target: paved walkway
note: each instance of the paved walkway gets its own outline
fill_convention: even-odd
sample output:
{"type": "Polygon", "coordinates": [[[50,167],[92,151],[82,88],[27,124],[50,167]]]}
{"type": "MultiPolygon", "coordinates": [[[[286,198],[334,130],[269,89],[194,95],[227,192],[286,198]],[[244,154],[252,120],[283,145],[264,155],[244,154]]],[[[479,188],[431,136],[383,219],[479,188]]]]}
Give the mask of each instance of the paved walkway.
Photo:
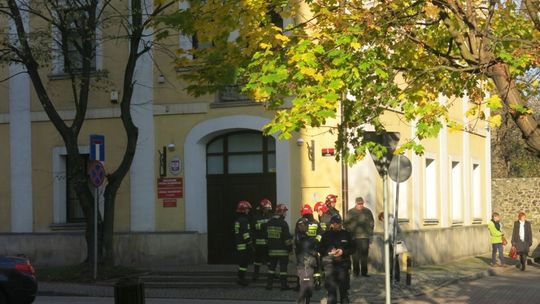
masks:
{"type": "MultiPolygon", "coordinates": [[[[479,256],[455,261],[442,265],[425,266],[414,269],[412,276],[412,286],[405,286],[405,274],[402,274],[402,282],[394,286],[392,292],[393,303],[401,303],[425,294],[431,295],[436,291],[453,283],[468,281],[496,274],[500,274],[516,270],[514,267],[498,268],[489,267],[489,256],[479,256]]],[[[271,292],[259,287],[247,287],[243,288],[234,286],[234,288],[146,288],[145,293],[147,298],[172,298],[195,299],[234,300],[257,300],[293,302],[296,297],[297,293],[293,291],[281,291],[275,287],[271,292]]],[[[39,291],[41,295],[80,295],[102,297],[112,297],[114,290],[110,284],[84,284],[40,282],[39,291]]],[[[355,303],[384,303],[384,273],[371,273],[371,277],[367,278],[362,277],[351,280],[351,300],[355,303]]],[[[325,293],[323,290],[316,292],[313,300],[324,302],[325,293]]],[[[201,271],[213,269],[214,265],[204,265],[200,267],[201,271]]],[[[437,302],[412,302],[410,303],[438,303],[437,302]]]]}
{"type": "Polygon", "coordinates": [[[536,265],[529,265],[525,272],[523,272],[513,267],[506,269],[497,276],[492,276],[479,280],[465,282],[449,285],[434,291],[430,294],[419,297],[413,300],[408,300],[400,303],[413,304],[449,303],[458,304],[470,303],[479,304],[486,304],[540,303],[540,287],[539,283],[540,275],[540,266],[536,265]]]}

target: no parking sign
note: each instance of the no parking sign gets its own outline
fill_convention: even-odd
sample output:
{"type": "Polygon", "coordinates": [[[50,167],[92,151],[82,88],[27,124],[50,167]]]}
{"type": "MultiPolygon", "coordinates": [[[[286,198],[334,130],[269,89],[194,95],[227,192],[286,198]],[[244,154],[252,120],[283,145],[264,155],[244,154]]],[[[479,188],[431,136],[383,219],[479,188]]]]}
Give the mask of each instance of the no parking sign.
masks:
{"type": "Polygon", "coordinates": [[[100,187],[103,183],[105,181],[106,175],[105,169],[103,165],[100,161],[95,160],[90,163],[89,170],[89,175],[91,183],[96,187],[100,187]]]}

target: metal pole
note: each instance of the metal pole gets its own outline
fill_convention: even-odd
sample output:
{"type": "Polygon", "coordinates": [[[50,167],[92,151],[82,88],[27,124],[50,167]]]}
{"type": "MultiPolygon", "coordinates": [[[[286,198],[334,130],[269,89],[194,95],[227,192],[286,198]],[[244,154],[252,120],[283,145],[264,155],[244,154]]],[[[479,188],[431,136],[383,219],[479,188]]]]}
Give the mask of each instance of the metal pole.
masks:
{"type": "Polygon", "coordinates": [[[399,209],[398,211],[399,205],[399,198],[400,180],[400,176],[399,178],[400,172],[400,159],[401,155],[397,154],[397,158],[398,156],[397,171],[396,194],[395,195],[394,215],[393,232],[393,247],[395,251],[395,249],[396,244],[398,227],[399,223],[398,224],[398,219],[399,209]]]}
{"type": "Polygon", "coordinates": [[[390,263],[389,233],[389,229],[388,218],[389,220],[388,211],[389,211],[387,199],[387,174],[383,174],[383,195],[384,217],[383,223],[384,229],[384,253],[385,275],[385,304],[391,304],[391,294],[390,273],[390,267],[389,269],[390,263]]]}
{"type": "Polygon", "coordinates": [[[94,215],[94,261],[93,277],[95,281],[97,278],[97,265],[98,261],[97,254],[98,250],[97,249],[98,243],[97,238],[98,240],[98,231],[97,227],[98,223],[97,219],[98,215],[98,211],[99,193],[99,187],[95,187],[95,194],[94,215]]]}
{"type": "Polygon", "coordinates": [[[398,259],[396,254],[396,247],[398,228],[399,222],[398,218],[399,210],[399,199],[400,177],[400,159],[401,155],[398,153],[397,158],[398,161],[397,166],[396,191],[395,196],[394,213],[393,218],[394,216],[393,225],[393,242],[392,246],[393,250],[393,266],[392,264],[393,270],[394,278],[397,282],[400,278],[399,271],[400,271],[397,266],[398,264],[398,259]]]}

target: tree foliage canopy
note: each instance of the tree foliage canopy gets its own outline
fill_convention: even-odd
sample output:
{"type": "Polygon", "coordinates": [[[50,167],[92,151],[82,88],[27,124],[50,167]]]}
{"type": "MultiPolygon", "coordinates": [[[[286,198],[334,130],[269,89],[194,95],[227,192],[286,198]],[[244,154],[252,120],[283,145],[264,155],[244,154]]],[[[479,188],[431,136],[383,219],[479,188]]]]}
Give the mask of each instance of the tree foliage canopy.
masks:
{"type": "Polygon", "coordinates": [[[420,153],[423,147],[417,144],[418,140],[436,136],[445,124],[454,129],[472,131],[472,126],[450,119],[448,112],[451,102],[439,102],[439,98],[467,97],[470,103],[469,120],[487,120],[493,126],[500,124],[501,116],[490,116],[484,109],[495,110],[503,106],[510,111],[532,149],[540,152],[540,131],[527,104],[527,97],[537,93],[538,79],[524,81],[526,73],[538,67],[540,60],[540,25],[538,21],[539,0],[528,0],[518,5],[516,1],[410,0],[365,1],[357,0],[307,0],[303,1],[267,0],[222,1],[212,0],[198,1],[192,0],[189,6],[163,20],[167,24],[176,26],[184,33],[197,36],[207,47],[180,51],[177,63],[183,72],[181,76],[190,82],[189,90],[196,95],[212,92],[232,83],[240,84],[254,99],[277,111],[272,123],[267,126],[266,132],[278,132],[286,139],[291,133],[307,126],[319,127],[342,112],[341,123],[334,129],[338,135],[336,146],[350,162],[363,157],[367,143],[361,141],[367,124],[384,131],[380,118],[383,112],[390,109],[401,112],[405,120],[416,123],[416,136],[403,145],[402,149],[411,148],[420,153]],[[285,21],[284,27],[277,26],[276,13],[285,21]]]}

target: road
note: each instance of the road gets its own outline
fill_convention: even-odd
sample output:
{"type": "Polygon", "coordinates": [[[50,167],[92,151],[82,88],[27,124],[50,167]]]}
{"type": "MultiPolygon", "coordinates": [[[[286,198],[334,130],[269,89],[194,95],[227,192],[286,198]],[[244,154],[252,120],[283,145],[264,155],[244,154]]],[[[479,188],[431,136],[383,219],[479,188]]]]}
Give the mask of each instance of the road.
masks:
{"type": "MultiPolygon", "coordinates": [[[[250,301],[228,300],[191,299],[183,299],[147,298],[145,300],[145,304],[283,304],[287,302],[265,301],[250,301]]],[[[98,297],[78,297],[56,296],[39,296],[33,304],[114,304],[114,298],[98,297]]]]}
{"type": "Polygon", "coordinates": [[[540,303],[540,265],[537,264],[534,266],[529,265],[524,272],[510,266],[509,269],[500,275],[487,277],[482,279],[450,285],[442,288],[429,295],[412,300],[399,302],[410,304],[450,304],[463,304],[467,303],[482,304],[489,304],[540,303]]]}
{"type": "MultiPolygon", "coordinates": [[[[401,300],[396,303],[417,304],[491,304],[540,303],[540,265],[528,266],[527,270],[523,272],[511,266],[499,275],[484,278],[476,280],[463,282],[446,286],[435,291],[431,294],[408,300],[401,300]]],[[[249,301],[227,300],[191,299],[147,298],[145,304],[201,304],[205,303],[212,304],[248,304],[252,303],[267,304],[282,304],[287,302],[279,301],[249,301]]],[[[35,303],[36,304],[114,304],[114,298],[78,297],[46,296],[39,296],[35,303]]]]}

